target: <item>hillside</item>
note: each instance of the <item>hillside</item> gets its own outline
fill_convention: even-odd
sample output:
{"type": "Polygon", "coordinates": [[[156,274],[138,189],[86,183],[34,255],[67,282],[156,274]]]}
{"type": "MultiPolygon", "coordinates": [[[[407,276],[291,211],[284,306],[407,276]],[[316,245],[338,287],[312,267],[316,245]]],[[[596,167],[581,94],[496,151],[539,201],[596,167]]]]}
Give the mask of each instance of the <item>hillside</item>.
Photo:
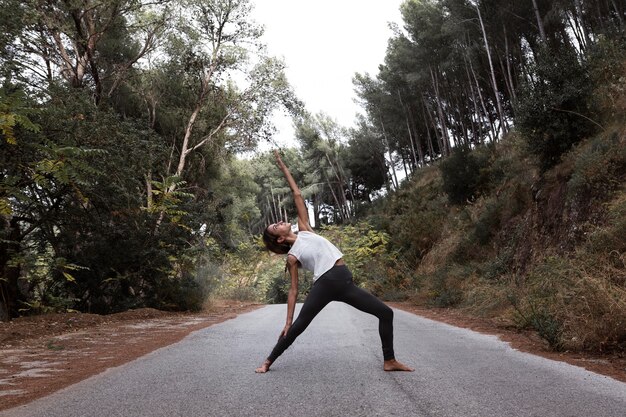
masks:
{"type": "Polygon", "coordinates": [[[371,213],[370,222],[389,233],[393,246],[411,266],[412,288],[404,292],[415,304],[440,307],[454,307],[476,316],[501,318],[521,329],[534,329],[555,350],[624,352],[626,348],[626,167],[626,131],[620,125],[584,141],[563,156],[562,162],[542,173],[528,153],[520,136],[512,134],[494,146],[480,147],[471,151],[460,151],[438,165],[423,169],[371,213]]]}

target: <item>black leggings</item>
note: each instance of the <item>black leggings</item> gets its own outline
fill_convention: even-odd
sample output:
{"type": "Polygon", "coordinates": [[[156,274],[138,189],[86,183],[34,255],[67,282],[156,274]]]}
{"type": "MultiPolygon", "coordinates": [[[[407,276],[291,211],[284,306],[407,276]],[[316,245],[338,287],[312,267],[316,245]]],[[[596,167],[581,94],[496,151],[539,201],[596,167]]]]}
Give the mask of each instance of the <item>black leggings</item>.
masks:
{"type": "Polygon", "coordinates": [[[339,301],[344,302],[362,311],[376,316],[379,320],[379,332],[381,340],[384,360],[394,359],[393,340],[393,311],[376,297],[355,285],[352,280],[352,274],[346,265],[336,265],[320,277],[314,284],[301,309],[297,318],[285,336],[280,337],[268,359],[272,363],[283,353],[308,326],[319,312],[331,301],[339,301]]]}

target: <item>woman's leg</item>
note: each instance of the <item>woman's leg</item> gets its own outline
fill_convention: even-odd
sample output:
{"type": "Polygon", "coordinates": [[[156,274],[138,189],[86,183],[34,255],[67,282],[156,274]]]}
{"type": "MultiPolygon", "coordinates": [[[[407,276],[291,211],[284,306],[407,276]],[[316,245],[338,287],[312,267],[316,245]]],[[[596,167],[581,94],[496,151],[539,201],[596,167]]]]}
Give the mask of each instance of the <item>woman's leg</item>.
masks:
{"type": "Polygon", "coordinates": [[[351,283],[346,289],[340,300],[362,311],[376,316],[379,320],[379,334],[381,339],[384,361],[395,359],[393,344],[393,310],[376,297],[368,292],[351,283]]]}
{"type": "Polygon", "coordinates": [[[384,361],[384,371],[413,371],[415,370],[396,360],[393,347],[393,310],[376,297],[364,290],[358,287],[351,282],[346,289],[340,300],[349,304],[360,310],[376,316],[379,320],[379,333],[381,338],[384,361]]]}
{"type": "Polygon", "coordinates": [[[308,326],[319,312],[332,300],[331,288],[328,288],[324,280],[320,278],[313,286],[304,303],[296,319],[288,331],[286,336],[281,336],[268,358],[270,364],[274,362],[295,340],[308,326]]]}

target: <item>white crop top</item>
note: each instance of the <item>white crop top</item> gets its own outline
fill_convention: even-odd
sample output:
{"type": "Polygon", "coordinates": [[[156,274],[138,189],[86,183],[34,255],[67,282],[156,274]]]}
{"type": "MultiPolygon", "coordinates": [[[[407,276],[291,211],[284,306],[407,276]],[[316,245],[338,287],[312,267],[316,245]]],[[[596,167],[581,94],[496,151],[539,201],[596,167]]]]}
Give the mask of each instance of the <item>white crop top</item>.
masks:
{"type": "Polygon", "coordinates": [[[306,231],[300,231],[288,254],[292,255],[297,258],[304,268],[314,273],[313,281],[315,281],[322,275],[333,267],[336,261],[342,258],[343,256],[339,249],[326,239],[314,233],[306,231]]]}

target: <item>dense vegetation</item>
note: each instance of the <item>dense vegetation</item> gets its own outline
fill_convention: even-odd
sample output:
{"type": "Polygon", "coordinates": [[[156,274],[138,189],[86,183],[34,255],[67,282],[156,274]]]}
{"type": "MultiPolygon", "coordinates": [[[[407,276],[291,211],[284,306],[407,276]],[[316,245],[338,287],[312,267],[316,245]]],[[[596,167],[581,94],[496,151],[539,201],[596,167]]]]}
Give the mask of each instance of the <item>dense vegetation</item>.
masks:
{"type": "MultiPolygon", "coordinates": [[[[626,350],[626,143],[626,73],[625,4],[610,0],[534,0],[504,3],[487,0],[407,0],[402,4],[403,28],[397,26],[378,74],[355,74],[353,86],[365,112],[349,131],[337,125],[329,115],[309,115],[289,88],[279,60],[265,55],[259,41],[262,30],[249,19],[250,2],[242,0],[90,0],[54,2],[3,0],[0,18],[5,29],[0,38],[0,122],[1,314],[4,319],[21,314],[70,309],[105,313],[140,306],[197,310],[210,295],[285,302],[287,286],[283,258],[260,253],[259,233],[268,222],[295,217],[288,190],[268,153],[246,158],[236,156],[271,140],[270,114],[279,107],[293,114],[299,148],[284,150],[284,156],[311,207],[316,228],[340,246],[360,285],[387,299],[407,299],[432,306],[465,308],[472,313],[506,318],[520,327],[533,328],[556,349],[626,350]]],[[[310,281],[305,273],[300,294],[305,295],[310,281]]]]}
{"type": "Polygon", "coordinates": [[[135,0],[37,1],[2,0],[0,119],[2,132],[0,208],[2,238],[0,255],[2,318],[26,312],[67,309],[104,313],[145,305],[163,308],[198,308],[211,286],[211,266],[220,260],[225,249],[235,246],[248,231],[239,219],[253,218],[259,213],[254,204],[256,188],[239,181],[247,169],[232,159],[235,153],[251,149],[271,135],[269,116],[277,106],[297,112],[299,107],[282,73],[282,62],[264,54],[259,38],[263,31],[249,20],[250,5],[245,1],[139,1],[135,0]]]}

